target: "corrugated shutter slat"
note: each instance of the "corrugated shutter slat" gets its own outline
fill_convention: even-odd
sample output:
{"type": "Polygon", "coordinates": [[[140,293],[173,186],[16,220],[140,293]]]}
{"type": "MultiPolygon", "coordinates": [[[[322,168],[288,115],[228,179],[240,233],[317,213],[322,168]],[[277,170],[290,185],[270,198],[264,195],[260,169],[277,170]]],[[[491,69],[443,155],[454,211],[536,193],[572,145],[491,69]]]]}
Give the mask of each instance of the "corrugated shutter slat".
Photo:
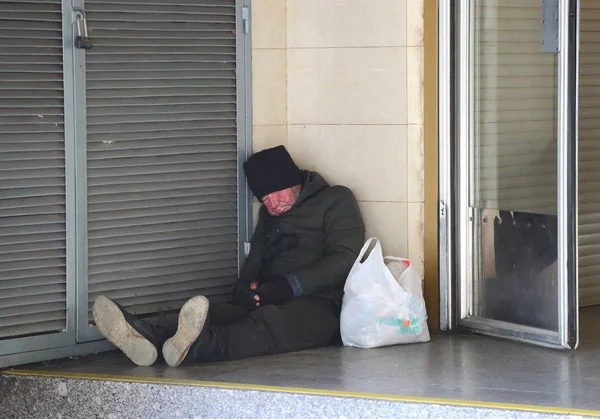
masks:
{"type": "Polygon", "coordinates": [[[0,5],[0,339],[65,330],[66,325],[66,295],[65,158],[62,52],[62,26],[61,1],[3,1],[0,5]]]}
{"type": "Polygon", "coordinates": [[[179,1],[167,4],[163,1],[95,1],[86,1],[88,25],[94,48],[87,52],[88,210],[88,267],[90,308],[98,294],[106,294],[138,314],[178,308],[188,298],[197,294],[210,295],[218,299],[226,299],[237,276],[237,161],[235,0],[179,1]]]}
{"type": "Polygon", "coordinates": [[[600,161],[600,153],[598,149],[600,134],[600,124],[597,119],[600,107],[600,33],[597,29],[600,25],[600,11],[597,3],[589,0],[582,0],[580,6],[580,39],[579,120],[579,270],[580,292],[580,306],[587,306],[600,304],[600,193],[600,173],[598,169],[600,161]]]}

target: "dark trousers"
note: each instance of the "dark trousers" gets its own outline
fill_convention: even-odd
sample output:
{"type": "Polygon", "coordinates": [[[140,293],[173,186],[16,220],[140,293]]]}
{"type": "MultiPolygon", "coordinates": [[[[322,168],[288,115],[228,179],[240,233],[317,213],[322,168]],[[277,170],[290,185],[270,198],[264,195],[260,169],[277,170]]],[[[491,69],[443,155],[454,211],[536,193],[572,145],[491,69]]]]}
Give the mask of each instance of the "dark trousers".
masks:
{"type": "Polygon", "coordinates": [[[211,304],[209,309],[208,324],[197,341],[190,349],[184,363],[211,362],[290,352],[326,346],[340,341],[339,322],[340,308],[334,301],[320,297],[312,296],[295,299],[278,306],[274,305],[264,306],[251,311],[241,306],[230,304],[211,304]]]}

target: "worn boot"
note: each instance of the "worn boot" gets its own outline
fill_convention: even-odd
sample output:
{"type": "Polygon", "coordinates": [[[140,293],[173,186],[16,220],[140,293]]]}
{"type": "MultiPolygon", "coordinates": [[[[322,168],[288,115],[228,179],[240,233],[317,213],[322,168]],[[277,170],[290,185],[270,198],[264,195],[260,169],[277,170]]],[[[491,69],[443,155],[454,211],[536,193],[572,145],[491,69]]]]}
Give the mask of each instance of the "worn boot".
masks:
{"type": "Polygon", "coordinates": [[[166,330],[139,319],[132,314],[127,312],[124,308],[106,296],[99,296],[96,300],[93,306],[93,316],[95,323],[102,335],[122,351],[131,361],[140,366],[149,366],[155,363],[158,356],[158,349],[162,347],[167,338],[166,330]]]}
{"type": "Polygon", "coordinates": [[[204,329],[208,329],[207,320],[209,305],[209,301],[203,296],[196,296],[187,301],[183,306],[179,314],[178,327],[176,334],[165,342],[162,350],[164,358],[168,365],[172,367],[179,366],[185,359],[192,346],[199,338],[204,329]]]}

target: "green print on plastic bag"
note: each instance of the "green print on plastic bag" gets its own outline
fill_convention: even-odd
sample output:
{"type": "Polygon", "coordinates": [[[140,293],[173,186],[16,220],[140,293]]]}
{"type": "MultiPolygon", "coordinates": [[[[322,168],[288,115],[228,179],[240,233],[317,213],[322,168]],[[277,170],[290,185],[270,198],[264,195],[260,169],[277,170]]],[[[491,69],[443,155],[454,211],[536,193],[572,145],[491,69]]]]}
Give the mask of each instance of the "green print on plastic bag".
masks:
{"type": "Polygon", "coordinates": [[[423,331],[419,323],[419,317],[411,317],[410,320],[405,320],[397,318],[385,318],[377,320],[377,325],[380,325],[392,327],[398,327],[398,334],[419,334],[423,331]]]}

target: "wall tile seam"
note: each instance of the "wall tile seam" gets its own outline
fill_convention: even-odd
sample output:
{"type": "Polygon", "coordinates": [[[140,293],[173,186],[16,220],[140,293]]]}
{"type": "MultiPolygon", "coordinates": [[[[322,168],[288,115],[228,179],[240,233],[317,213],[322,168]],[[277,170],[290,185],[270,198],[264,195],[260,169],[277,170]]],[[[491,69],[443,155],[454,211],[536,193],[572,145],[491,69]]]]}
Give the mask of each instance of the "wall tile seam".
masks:
{"type": "Polygon", "coordinates": [[[383,200],[369,200],[357,199],[357,202],[362,203],[374,203],[395,204],[424,204],[425,201],[412,200],[408,201],[404,200],[403,201],[383,200]]]}
{"type": "Polygon", "coordinates": [[[289,48],[288,41],[289,37],[288,30],[289,25],[288,24],[289,19],[288,14],[288,4],[287,0],[286,0],[284,6],[284,29],[285,61],[285,87],[284,85],[285,93],[285,121],[286,125],[285,134],[285,145],[288,146],[289,131],[288,133],[289,127],[289,74],[288,68],[289,60],[289,48]]]}
{"type": "MultiPolygon", "coordinates": [[[[294,47],[290,47],[284,49],[290,50],[326,50],[349,49],[387,49],[410,48],[422,48],[422,46],[395,45],[380,45],[372,46],[358,45],[356,46],[314,46],[294,47]]],[[[270,48],[256,48],[259,49],[272,49],[270,48]]],[[[271,48],[274,49],[283,49],[285,48],[271,48]]]]}
{"type": "MultiPolygon", "coordinates": [[[[357,126],[355,127],[366,126],[377,126],[384,127],[388,126],[395,127],[421,126],[425,124],[419,123],[414,123],[410,124],[404,123],[324,123],[302,122],[292,122],[285,125],[292,126],[325,126],[329,127],[333,126],[348,127],[357,126]]],[[[265,125],[280,126],[284,124],[267,124],[265,125]]]]}

